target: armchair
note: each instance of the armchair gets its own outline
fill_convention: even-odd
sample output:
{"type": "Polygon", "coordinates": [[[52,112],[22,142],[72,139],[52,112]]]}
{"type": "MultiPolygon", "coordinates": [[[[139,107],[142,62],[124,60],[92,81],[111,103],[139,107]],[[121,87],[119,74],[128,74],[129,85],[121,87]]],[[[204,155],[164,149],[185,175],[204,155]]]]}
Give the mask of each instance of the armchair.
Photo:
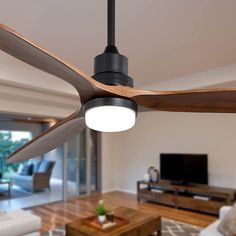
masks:
{"type": "Polygon", "coordinates": [[[55,163],[54,161],[48,161],[43,160],[34,164],[37,165],[37,169],[35,166],[34,171],[35,172],[31,175],[22,175],[17,173],[12,176],[11,179],[13,184],[21,187],[25,189],[33,192],[42,190],[46,188],[50,189],[50,179],[55,163]],[[47,166],[49,168],[44,168],[47,166]],[[46,166],[45,164],[46,162],[46,166]]]}

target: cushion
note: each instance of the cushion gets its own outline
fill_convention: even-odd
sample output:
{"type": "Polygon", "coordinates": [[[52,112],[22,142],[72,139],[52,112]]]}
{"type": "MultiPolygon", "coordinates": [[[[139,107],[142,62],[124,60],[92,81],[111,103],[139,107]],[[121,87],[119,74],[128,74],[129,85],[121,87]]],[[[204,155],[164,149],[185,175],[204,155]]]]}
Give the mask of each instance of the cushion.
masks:
{"type": "Polygon", "coordinates": [[[8,217],[10,218],[5,220],[1,222],[0,223],[0,235],[3,236],[15,236],[31,234],[33,232],[39,231],[39,230],[41,226],[41,219],[37,216],[34,215],[29,212],[28,212],[21,210],[16,210],[7,212],[8,217]]]}
{"type": "Polygon", "coordinates": [[[41,162],[37,171],[38,172],[48,172],[50,170],[52,163],[51,165],[51,161],[44,160],[42,161],[41,162]]]}
{"type": "Polygon", "coordinates": [[[21,163],[18,167],[17,172],[17,174],[21,175],[22,172],[24,167],[24,164],[21,163]]]}
{"type": "Polygon", "coordinates": [[[236,234],[236,205],[234,205],[225,216],[218,227],[216,228],[225,236],[235,236],[236,234]]]}
{"type": "Polygon", "coordinates": [[[223,236],[217,229],[217,228],[221,221],[219,220],[217,220],[211,224],[201,231],[199,235],[197,236],[223,236]]]}
{"type": "Polygon", "coordinates": [[[43,160],[38,159],[32,160],[31,164],[32,162],[33,165],[33,173],[39,172],[38,171],[39,167],[42,161],[43,160]]]}
{"type": "Polygon", "coordinates": [[[33,174],[33,166],[34,165],[30,164],[31,165],[25,164],[23,167],[21,174],[21,175],[25,175],[29,176],[33,174]]]}

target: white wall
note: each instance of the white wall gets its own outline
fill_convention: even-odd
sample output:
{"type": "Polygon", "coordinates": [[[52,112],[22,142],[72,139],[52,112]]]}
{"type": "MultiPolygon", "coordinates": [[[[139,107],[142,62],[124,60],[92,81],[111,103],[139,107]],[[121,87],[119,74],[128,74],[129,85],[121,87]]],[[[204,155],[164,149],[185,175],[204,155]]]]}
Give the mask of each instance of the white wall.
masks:
{"type": "Polygon", "coordinates": [[[136,125],[133,129],[122,133],[112,134],[103,134],[103,142],[106,152],[103,152],[103,158],[106,162],[106,168],[103,173],[103,191],[114,188],[131,192],[136,192],[136,181],[142,179],[144,174],[149,166],[155,166],[159,169],[159,153],[164,152],[191,153],[207,153],[209,164],[209,184],[217,186],[233,187],[236,188],[236,115],[232,114],[203,114],[183,113],[161,112],[151,112],[139,114],[136,125]],[[111,175],[114,175],[114,169],[116,172],[116,179],[111,179],[111,175]],[[113,171],[109,170],[109,166],[113,171]]]}
{"type": "Polygon", "coordinates": [[[102,163],[101,167],[102,171],[101,170],[102,176],[101,175],[102,188],[102,192],[106,192],[113,191],[117,189],[117,179],[118,168],[117,170],[118,161],[116,157],[119,156],[119,150],[115,150],[120,146],[114,143],[115,134],[103,133],[102,134],[101,140],[102,138],[101,159],[102,163]]]}
{"type": "Polygon", "coordinates": [[[11,114],[22,115],[32,117],[59,118],[63,118],[69,115],[75,111],[80,105],[79,96],[62,92],[51,90],[51,86],[47,89],[43,88],[39,88],[29,85],[24,85],[20,83],[16,82],[8,81],[0,78],[0,114],[11,114]]]}

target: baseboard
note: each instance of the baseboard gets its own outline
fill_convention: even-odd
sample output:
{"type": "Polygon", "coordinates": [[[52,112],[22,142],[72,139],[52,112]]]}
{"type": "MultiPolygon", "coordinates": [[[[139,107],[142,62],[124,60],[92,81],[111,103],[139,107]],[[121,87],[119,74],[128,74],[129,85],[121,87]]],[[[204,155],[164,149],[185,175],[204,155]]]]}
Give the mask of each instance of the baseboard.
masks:
{"type": "Polygon", "coordinates": [[[113,188],[115,189],[102,190],[102,194],[108,193],[111,192],[117,191],[117,189],[113,188]]]}
{"type": "Polygon", "coordinates": [[[126,193],[135,194],[136,196],[137,192],[133,190],[124,189],[118,188],[117,188],[116,191],[125,192],[126,193]]]}
{"type": "Polygon", "coordinates": [[[124,189],[119,188],[115,188],[113,189],[103,190],[102,192],[103,194],[111,192],[118,191],[128,193],[137,195],[136,194],[138,193],[135,191],[124,189]]]}

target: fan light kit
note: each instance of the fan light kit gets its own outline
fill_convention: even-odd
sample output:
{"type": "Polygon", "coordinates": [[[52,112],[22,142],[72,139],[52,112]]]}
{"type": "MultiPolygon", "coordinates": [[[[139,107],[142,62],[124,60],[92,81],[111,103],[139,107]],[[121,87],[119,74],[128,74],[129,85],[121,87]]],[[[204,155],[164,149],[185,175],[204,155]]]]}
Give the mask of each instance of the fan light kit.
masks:
{"type": "Polygon", "coordinates": [[[133,127],[135,123],[137,112],[137,107],[136,103],[135,103],[130,100],[119,98],[111,97],[99,98],[91,100],[85,104],[85,119],[86,125],[90,128],[98,131],[109,132],[115,132],[127,130],[133,127]]]}
{"type": "Polygon", "coordinates": [[[236,89],[189,90],[175,91],[154,91],[138,89],[133,88],[133,79],[128,76],[128,58],[123,55],[119,54],[118,50],[115,45],[115,0],[107,0],[108,4],[108,33],[107,46],[102,54],[95,57],[94,64],[94,76],[89,76],[76,67],[72,65],[33,43],[20,34],[6,26],[0,23],[0,50],[32,66],[55,76],[69,83],[75,88],[79,95],[78,108],[74,113],[58,122],[47,130],[24,145],[10,155],[7,160],[10,163],[19,162],[39,156],[52,150],[67,141],[87,126],[95,130],[109,132],[115,132],[129,129],[134,126],[137,112],[159,111],[229,113],[236,113],[236,89]]]}

